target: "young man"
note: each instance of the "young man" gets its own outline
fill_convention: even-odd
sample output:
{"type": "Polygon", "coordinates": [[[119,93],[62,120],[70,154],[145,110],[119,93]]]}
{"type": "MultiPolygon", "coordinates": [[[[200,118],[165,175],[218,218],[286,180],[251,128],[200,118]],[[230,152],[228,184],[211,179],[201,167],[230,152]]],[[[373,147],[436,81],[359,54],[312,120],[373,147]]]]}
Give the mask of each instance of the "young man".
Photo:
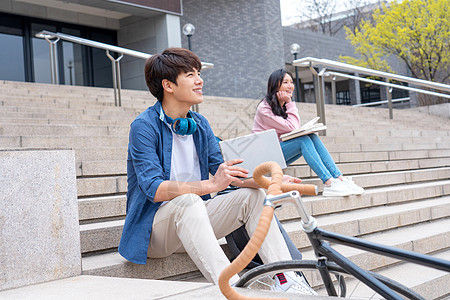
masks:
{"type": "MultiPolygon", "coordinates": [[[[187,252],[196,265],[208,281],[217,283],[220,273],[230,263],[217,241],[244,224],[250,236],[253,234],[263,207],[265,193],[251,180],[242,181],[239,177],[246,177],[249,172],[238,165],[242,160],[223,161],[218,144],[208,122],[202,115],[189,111],[192,105],[201,103],[203,99],[202,91],[203,81],[200,76],[201,63],[198,57],[190,51],[180,48],[168,48],[163,53],[154,55],[148,59],[145,65],[145,76],[147,85],[151,93],[158,99],[157,103],[139,115],[131,124],[129,138],[127,168],[128,177],[127,214],[119,247],[119,253],[129,261],[139,264],[145,264],[147,259],[165,257],[177,252],[187,252]],[[210,199],[210,193],[223,190],[231,184],[244,187],[233,192],[210,199]],[[209,173],[215,175],[210,178],[209,173]]],[[[290,260],[291,256],[274,219],[266,239],[258,253],[265,263],[281,260],[290,260]]],[[[291,272],[289,283],[282,286],[281,282],[273,288],[292,291],[300,289],[310,292],[301,278],[291,272]]],[[[238,275],[231,279],[231,284],[238,280],[238,275]]]]}

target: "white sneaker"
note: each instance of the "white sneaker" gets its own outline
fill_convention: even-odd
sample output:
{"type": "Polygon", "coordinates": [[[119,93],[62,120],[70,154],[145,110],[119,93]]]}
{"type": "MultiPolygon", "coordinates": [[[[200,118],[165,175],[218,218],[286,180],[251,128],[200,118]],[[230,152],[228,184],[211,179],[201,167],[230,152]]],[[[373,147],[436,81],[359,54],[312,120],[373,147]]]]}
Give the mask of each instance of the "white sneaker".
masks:
{"type": "Polygon", "coordinates": [[[349,188],[353,191],[353,194],[358,195],[360,195],[364,193],[365,191],[363,188],[354,183],[354,182],[351,177],[344,177],[343,181],[347,186],[349,188]]]}
{"type": "Polygon", "coordinates": [[[289,272],[279,273],[274,276],[275,284],[271,288],[271,290],[276,291],[290,292],[293,293],[309,295],[317,295],[317,293],[312,289],[303,276],[300,276],[290,270],[289,272]]]}
{"type": "Polygon", "coordinates": [[[322,195],[326,197],[347,196],[354,194],[353,190],[348,187],[344,182],[338,179],[332,179],[331,184],[329,185],[324,185],[324,187],[322,195]]]}

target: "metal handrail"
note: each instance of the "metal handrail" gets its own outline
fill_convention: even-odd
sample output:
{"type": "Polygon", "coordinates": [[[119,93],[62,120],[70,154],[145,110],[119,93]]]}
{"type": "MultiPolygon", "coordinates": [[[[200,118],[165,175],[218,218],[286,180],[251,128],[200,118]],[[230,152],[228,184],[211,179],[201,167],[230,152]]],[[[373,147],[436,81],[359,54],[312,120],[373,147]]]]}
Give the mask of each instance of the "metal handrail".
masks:
{"type": "Polygon", "coordinates": [[[304,67],[308,67],[312,66],[317,65],[327,66],[362,74],[386,78],[419,85],[428,87],[448,92],[450,92],[450,85],[443,84],[401,75],[399,75],[357,66],[335,61],[326,59],[321,59],[309,57],[298,59],[293,61],[293,66],[304,67]]]}
{"type": "MultiPolygon", "coordinates": [[[[383,85],[389,87],[387,90],[387,100],[389,111],[389,117],[393,120],[392,101],[392,89],[397,88],[445,98],[450,98],[449,94],[440,93],[423,89],[424,88],[416,88],[390,83],[389,80],[393,80],[397,81],[429,88],[450,93],[450,85],[410,77],[371,69],[348,64],[327,59],[321,59],[310,57],[295,59],[292,64],[295,67],[305,67],[310,69],[317,83],[316,96],[317,115],[321,118],[322,123],[326,124],[325,115],[325,85],[324,76],[332,76],[332,91],[335,91],[335,77],[341,77],[383,85]],[[370,79],[328,70],[327,67],[330,67],[334,69],[343,70],[364,75],[384,78],[384,81],[370,79]],[[320,71],[316,70],[313,66],[318,65],[322,67],[320,71]]],[[[333,95],[333,102],[335,105],[335,95],[333,95]]],[[[326,135],[326,131],[322,131],[322,135],[326,135]]]]}
{"type": "MultiPolygon", "coordinates": [[[[366,103],[352,105],[352,107],[358,107],[371,106],[383,104],[390,102],[387,100],[381,100],[383,101],[379,101],[366,103]]],[[[392,99],[392,103],[402,102],[406,102],[410,101],[410,97],[406,97],[402,98],[392,99]]]]}
{"type": "Polygon", "coordinates": [[[412,88],[412,87],[395,84],[387,82],[383,82],[378,80],[373,80],[368,78],[364,78],[352,75],[342,73],[338,72],[331,72],[329,71],[324,73],[325,76],[334,76],[346,78],[351,79],[377,84],[394,88],[407,90],[415,92],[427,94],[435,96],[442,97],[450,99],[450,94],[445,94],[416,88],[412,88]]]}
{"type": "MultiPolygon", "coordinates": [[[[121,84],[120,67],[119,60],[125,55],[134,57],[146,60],[153,55],[146,53],[133,50],[104,43],[78,37],[62,33],[56,33],[43,30],[35,35],[36,37],[45,39],[49,43],[50,49],[51,76],[53,84],[58,84],[58,69],[56,55],[56,44],[59,40],[63,40],[87,46],[105,50],[107,57],[112,61],[112,71],[114,92],[115,102],[116,106],[121,106],[121,98],[120,94],[121,84]],[[116,59],[110,55],[110,52],[115,52],[121,55],[116,59]]],[[[209,69],[214,67],[213,63],[202,62],[202,69],[209,69]]]]}

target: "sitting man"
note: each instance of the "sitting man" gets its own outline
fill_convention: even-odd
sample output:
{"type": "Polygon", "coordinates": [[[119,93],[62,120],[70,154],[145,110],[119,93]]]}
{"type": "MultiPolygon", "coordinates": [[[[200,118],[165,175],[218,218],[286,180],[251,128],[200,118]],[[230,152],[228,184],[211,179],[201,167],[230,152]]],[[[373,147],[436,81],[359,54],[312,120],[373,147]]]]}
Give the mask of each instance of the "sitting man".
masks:
{"type": "MultiPolygon", "coordinates": [[[[174,253],[186,252],[209,282],[217,284],[220,273],[230,263],[217,241],[244,224],[250,236],[254,232],[263,207],[264,191],[258,187],[252,179],[242,181],[247,175],[248,171],[237,165],[243,161],[238,159],[224,162],[217,142],[208,121],[201,115],[190,111],[192,105],[202,103],[203,99],[202,91],[203,81],[200,75],[201,63],[198,57],[190,51],[182,48],[168,48],[163,53],[150,56],[145,65],[145,78],[149,90],[158,100],[154,106],[148,108],[133,121],[130,128],[127,165],[128,181],[127,204],[127,213],[118,252],[129,261],[145,265],[147,258],[159,258],[166,257],[174,253]],[[232,192],[211,198],[209,194],[223,190],[231,184],[242,187],[232,192]],[[215,175],[209,179],[209,173],[215,175]]],[[[274,219],[259,254],[264,263],[292,259],[288,249],[274,219]]],[[[293,272],[288,272],[277,279],[273,289],[295,292],[314,293],[302,276],[298,276],[293,272]]],[[[234,284],[239,278],[236,274],[229,282],[234,284]]]]}

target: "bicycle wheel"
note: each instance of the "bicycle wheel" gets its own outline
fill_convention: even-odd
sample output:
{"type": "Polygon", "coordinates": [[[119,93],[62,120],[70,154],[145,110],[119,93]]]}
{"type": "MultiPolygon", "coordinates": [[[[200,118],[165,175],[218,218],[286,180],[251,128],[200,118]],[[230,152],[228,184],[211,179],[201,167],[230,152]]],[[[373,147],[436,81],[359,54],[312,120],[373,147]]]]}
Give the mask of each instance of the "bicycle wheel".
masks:
{"type": "MultiPolygon", "coordinates": [[[[255,268],[242,275],[240,280],[237,282],[236,287],[243,287],[257,289],[269,290],[274,283],[273,276],[278,273],[289,271],[300,271],[304,274],[306,279],[319,295],[328,295],[326,291],[319,273],[317,269],[317,260],[293,260],[289,261],[284,261],[263,265],[255,268]]],[[[338,265],[332,262],[326,262],[327,267],[334,280],[334,285],[339,297],[365,299],[385,299],[379,295],[360,281],[348,273],[338,265]]],[[[367,271],[372,275],[393,290],[408,299],[420,300],[424,300],[424,298],[411,289],[391,279],[373,272],[367,271]]]]}

